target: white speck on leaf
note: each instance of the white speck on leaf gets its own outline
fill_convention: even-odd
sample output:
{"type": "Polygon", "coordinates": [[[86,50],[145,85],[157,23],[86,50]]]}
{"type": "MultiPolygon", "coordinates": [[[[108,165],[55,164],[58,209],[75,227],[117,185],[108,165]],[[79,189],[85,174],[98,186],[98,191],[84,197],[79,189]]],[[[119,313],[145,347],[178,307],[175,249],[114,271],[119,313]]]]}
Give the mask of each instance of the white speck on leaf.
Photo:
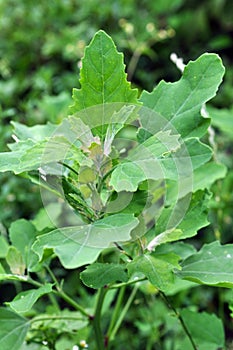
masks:
{"type": "Polygon", "coordinates": [[[13,134],[12,136],[13,140],[17,143],[19,142],[19,140],[17,136],[13,134]]]}

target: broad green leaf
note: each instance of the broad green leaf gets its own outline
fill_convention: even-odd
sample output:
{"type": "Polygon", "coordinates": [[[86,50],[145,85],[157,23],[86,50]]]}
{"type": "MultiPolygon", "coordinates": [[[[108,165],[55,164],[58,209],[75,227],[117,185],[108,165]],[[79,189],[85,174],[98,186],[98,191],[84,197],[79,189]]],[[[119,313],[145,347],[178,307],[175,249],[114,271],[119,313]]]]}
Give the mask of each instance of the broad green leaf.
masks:
{"type": "MultiPolygon", "coordinates": [[[[198,191],[193,193],[190,201],[189,207],[185,213],[184,211],[180,217],[181,220],[177,228],[183,231],[182,239],[189,237],[191,237],[196,234],[199,229],[208,225],[209,225],[208,216],[208,203],[210,198],[210,194],[202,191],[198,191]],[[197,219],[198,216],[198,221],[197,219]]],[[[178,205],[177,211],[175,210],[174,214],[178,216],[178,211],[181,211],[185,209],[182,205],[182,200],[178,205]]],[[[168,224],[172,225],[173,216],[169,218],[168,224]]],[[[159,229],[159,227],[156,228],[159,229]]]]}
{"type": "Polygon", "coordinates": [[[1,272],[0,275],[0,281],[9,280],[14,281],[29,282],[28,280],[28,276],[15,274],[8,274],[4,272],[1,272]]]}
{"type": "Polygon", "coordinates": [[[158,254],[173,253],[179,256],[183,260],[196,253],[196,250],[194,246],[185,242],[181,241],[177,242],[175,242],[171,244],[170,243],[161,245],[157,247],[155,253],[158,254]]]}
{"type": "Polygon", "coordinates": [[[9,171],[17,172],[19,168],[19,160],[22,155],[22,152],[18,151],[19,152],[6,152],[0,153],[0,172],[4,172],[9,171]]]}
{"type": "Polygon", "coordinates": [[[209,244],[205,244],[199,252],[189,257],[182,262],[182,270],[177,274],[185,279],[193,281],[197,283],[224,287],[233,288],[233,272],[232,268],[233,260],[233,244],[222,245],[217,241],[209,244]]]}
{"type": "Polygon", "coordinates": [[[167,296],[171,296],[175,295],[180,292],[185,291],[190,291],[191,288],[199,287],[199,285],[193,282],[187,280],[183,280],[181,279],[176,275],[174,275],[174,279],[172,284],[166,289],[166,294],[167,296]]]}
{"type": "Polygon", "coordinates": [[[143,149],[145,149],[152,153],[150,154],[153,155],[166,155],[172,153],[170,152],[174,152],[181,147],[180,136],[179,134],[173,134],[171,130],[166,130],[168,131],[160,131],[158,132],[154,135],[147,139],[142,143],[140,144],[136,150],[133,150],[132,158],[136,160],[137,159],[139,155],[141,155],[143,149]]]}
{"type": "Polygon", "coordinates": [[[6,350],[14,350],[12,349],[18,350],[20,349],[25,339],[27,333],[29,329],[29,324],[28,320],[22,317],[11,311],[4,308],[0,308],[0,348],[6,350]]]}
{"type": "Polygon", "coordinates": [[[31,222],[24,219],[20,219],[12,223],[9,229],[9,234],[12,245],[18,249],[21,254],[25,264],[28,267],[30,259],[30,255],[34,252],[31,252],[31,248],[32,244],[35,240],[36,236],[36,232],[35,228],[31,222]]]}
{"type": "Polygon", "coordinates": [[[37,170],[42,166],[46,164],[62,161],[66,159],[74,158],[78,162],[86,158],[80,149],[81,144],[78,140],[78,135],[75,134],[71,127],[70,120],[65,118],[60,125],[40,125],[29,128],[20,124],[15,123],[17,127],[16,130],[18,134],[23,139],[16,139],[16,142],[8,145],[12,152],[8,152],[0,153],[0,171],[14,171],[16,174],[33,170],[37,170]]]}
{"type": "Polygon", "coordinates": [[[5,258],[7,254],[9,246],[9,245],[4,237],[5,236],[0,235],[0,259],[3,258],[5,258]]]}
{"type": "Polygon", "coordinates": [[[128,279],[127,274],[123,266],[119,264],[109,263],[104,264],[102,263],[95,263],[91,265],[90,265],[82,272],[80,276],[83,283],[89,287],[97,289],[114,282],[126,282],[128,279]]]}
{"type": "Polygon", "coordinates": [[[211,118],[213,126],[217,127],[220,130],[233,140],[233,116],[232,118],[233,112],[233,108],[229,109],[219,109],[211,107],[207,107],[207,110],[211,118]]]}
{"type": "Polygon", "coordinates": [[[66,334],[68,332],[73,334],[88,325],[88,321],[87,317],[83,316],[80,312],[63,309],[65,310],[60,310],[58,314],[50,312],[48,317],[48,313],[41,313],[37,316],[33,318],[34,322],[32,324],[31,329],[34,331],[44,329],[51,329],[58,330],[60,335],[61,332],[66,334]]]}
{"type": "Polygon", "coordinates": [[[64,136],[54,136],[49,139],[45,139],[32,144],[30,140],[24,141],[20,144],[21,148],[20,151],[5,152],[0,154],[0,171],[12,171],[17,174],[28,171],[34,170],[38,170],[42,166],[46,164],[62,161],[66,159],[74,159],[80,160],[84,158],[79,148],[74,145],[67,140],[64,136]]]}
{"type": "MultiPolygon", "coordinates": [[[[143,170],[140,166],[138,166],[136,162],[127,162],[125,163],[120,163],[113,172],[111,176],[110,185],[118,192],[124,191],[135,192],[137,189],[140,182],[144,181],[147,177],[147,176],[143,170]]],[[[144,164],[145,166],[145,161],[144,164]]]]}
{"type": "Polygon", "coordinates": [[[212,156],[212,151],[210,147],[206,145],[201,142],[196,138],[188,138],[184,143],[187,149],[188,156],[186,153],[186,149],[184,152],[182,148],[182,153],[178,153],[177,157],[180,161],[180,159],[185,162],[188,157],[190,157],[192,164],[193,169],[196,169],[207,162],[212,156]]]}
{"type": "Polygon", "coordinates": [[[50,137],[56,129],[58,125],[52,124],[49,121],[47,124],[43,125],[37,125],[29,127],[23,124],[17,123],[19,122],[14,122],[12,121],[11,123],[14,127],[14,133],[19,140],[22,140],[27,141],[25,140],[41,141],[45,138],[50,137]]]}
{"type": "MultiPolygon", "coordinates": [[[[17,154],[18,153],[24,154],[23,153],[23,152],[29,149],[34,146],[37,142],[41,142],[42,141],[31,140],[33,139],[20,140],[16,138],[15,141],[15,143],[12,143],[8,144],[8,148],[13,152],[17,154]]],[[[13,135],[14,137],[16,136],[14,135],[13,135]]]]}
{"type": "Polygon", "coordinates": [[[86,47],[84,58],[82,60],[82,67],[80,73],[80,79],[81,89],[74,89],[73,94],[74,104],[71,108],[72,112],[75,113],[90,106],[94,106],[99,104],[103,105],[107,103],[118,102],[122,102],[137,103],[137,89],[130,89],[130,84],[126,78],[126,74],[124,70],[123,55],[117,52],[116,48],[112,40],[104,31],[101,30],[96,33],[89,46],[86,47]]]}
{"type": "Polygon", "coordinates": [[[202,165],[198,168],[193,171],[193,175],[191,180],[187,178],[188,179],[183,179],[179,182],[172,180],[173,181],[168,180],[166,188],[166,206],[170,206],[179,198],[186,196],[190,191],[195,192],[201,190],[210,189],[216,180],[226,177],[227,168],[222,164],[211,162],[202,165]],[[179,186],[182,184],[182,187],[179,186]]]}
{"type": "Polygon", "coordinates": [[[50,229],[54,228],[54,222],[58,222],[58,219],[62,212],[62,203],[58,202],[60,203],[51,203],[44,207],[39,210],[33,220],[31,221],[37,230],[37,231],[41,231],[47,228],[51,228],[50,229]],[[52,213],[53,221],[52,223],[49,213],[52,213]]]}
{"type": "Polygon", "coordinates": [[[39,289],[31,289],[27,291],[21,292],[15,297],[13,301],[5,303],[7,305],[15,312],[18,313],[25,313],[31,310],[31,309],[38,299],[42,296],[51,292],[52,291],[52,287],[53,285],[49,283],[48,283],[43,286],[38,288],[39,289]]]}
{"type": "Polygon", "coordinates": [[[216,350],[224,348],[225,341],[224,330],[222,322],[216,315],[212,314],[208,314],[204,312],[198,313],[191,311],[187,309],[180,310],[180,313],[182,318],[191,335],[198,350],[216,350]]]}
{"type": "Polygon", "coordinates": [[[9,266],[12,273],[18,275],[23,275],[26,267],[24,260],[23,262],[23,257],[21,253],[16,247],[12,246],[10,246],[7,253],[6,260],[9,266]]]}
{"type": "MultiPolygon", "coordinates": [[[[208,161],[212,157],[212,152],[210,148],[202,143],[196,138],[191,138],[185,141],[183,145],[178,142],[179,135],[170,135],[169,131],[163,133],[163,140],[161,141],[161,136],[155,135],[151,137],[131,151],[125,162],[120,163],[112,173],[110,183],[117,192],[124,191],[136,191],[137,188],[140,182],[148,179],[159,180],[168,179],[178,181],[187,187],[186,192],[191,192],[192,188],[190,183],[193,171],[208,161]]],[[[185,192],[183,187],[183,192],[185,192]]]]}
{"type": "Polygon", "coordinates": [[[182,198],[181,200],[176,203],[176,205],[169,208],[164,207],[161,214],[156,223],[155,230],[155,237],[150,242],[147,247],[147,249],[152,250],[157,246],[161,244],[191,237],[197,234],[197,231],[201,228],[206,226],[210,223],[207,218],[208,212],[208,208],[207,206],[209,198],[209,195],[205,194],[205,192],[199,191],[192,195],[192,197],[188,207],[187,208],[188,200],[186,203],[186,198],[182,198]]]}
{"type": "Polygon", "coordinates": [[[70,142],[63,136],[54,136],[49,139],[45,139],[37,143],[32,147],[24,152],[24,153],[20,159],[20,163],[18,172],[22,172],[26,171],[35,170],[46,164],[56,162],[63,161],[66,159],[71,159],[76,157],[77,159],[81,157],[80,149],[70,142]]]}
{"type": "MultiPolygon", "coordinates": [[[[161,245],[156,247],[155,253],[158,254],[164,254],[173,253],[180,257],[180,261],[185,259],[196,252],[196,250],[193,245],[179,241],[171,244],[169,243],[161,245]]],[[[181,278],[176,275],[174,275],[174,280],[172,284],[166,290],[166,294],[167,296],[171,296],[176,294],[181,291],[185,290],[189,290],[191,288],[199,286],[199,285],[193,282],[186,280],[181,279],[181,278]]]]}
{"type": "Polygon", "coordinates": [[[208,163],[203,165],[194,171],[193,184],[193,192],[195,192],[198,190],[204,190],[205,188],[209,189],[213,183],[217,180],[225,177],[227,172],[227,168],[222,164],[211,162],[208,163]]]}
{"type": "Polygon", "coordinates": [[[19,219],[11,224],[9,229],[9,233],[10,239],[13,245],[23,254],[27,245],[30,246],[34,240],[36,236],[36,231],[34,226],[31,222],[24,219],[19,219]]]}
{"type": "Polygon", "coordinates": [[[186,193],[193,192],[192,184],[193,182],[193,175],[194,171],[204,164],[208,162],[212,156],[212,151],[210,147],[206,145],[201,142],[196,138],[190,138],[185,140],[183,145],[176,152],[172,153],[167,157],[161,160],[161,165],[164,174],[164,178],[172,180],[177,181],[182,190],[181,191],[183,197],[186,193]]]}
{"type": "MultiPolygon", "coordinates": [[[[224,74],[224,68],[218,55],[214,54],[205,53],[196,60],[188,63],[184,70],[183,75],[179,81],[174,83],[167,83],[163,81],[160,82],[151,93],[144,91],[140,99],[144,106],[149,108],[158,113],[172,124],[181,135],[183,137],[190,135],[196,129],[201,127],[203,122],[206,123],[205,119],[201,117],[200,112],[202,105],[215,96],[216,92],[224,74]]],[[[151,132],[151,131],[158,126],[153,125],[153,120],[148,120],[148,116],[147,114],[145,121],[141,115],[142,126],[151,132]]],[[[199,137],[203,135],[195,135],[199,137]]]]}
{"type": "MultiPolygon", "coordinates": [[[[50,123],[43,125],[38,125],[30,127],[24,125],[17,122],[11,122],[14,127],[14,132],[13,136],[15,143],[7,144],[12,153],[5,152],[0,154],[0,171],[4,171],[8,170],[16,172],[21,172],[17,169],[20,169],[20,164],[19,160],[25,153],[37,144],[44,142],[49,139],[55,131],[58,126],[50,123]],[[4,159],[9,162],[8,169],[4,163],[4,159]]],[[[32,155],[35,157],[35,154],[32,155]]]]}
{"type": "Polygon", "coordinates": [[[42,260],[44,249],[52,248],[65,268],[74,268],[94,262],[102,250],[108,247],[112,242],[119,241],[127,241],[131,239],[131,231],[137,226],[139,221],[132,214],[116,214],[97,221],[92,224],[84,225],[80,226],[60,228],[43,235],[38,236],[37,240],[33,246],[33,249],[42,260]]]}
{"type": "Polygon", "coordinates": [[[173,253],[168,253],[166,254],[145,254],[137,257],[131,262],[127,266],[130,275],[136,275],[136,276],[140,273],[144,274],[153,285],[159,289],[163,291],[169,290],[169,287],[173,284],[174,280],[174,275],[173,271],[175,268],[179,269],[180,267],[178,263],[180,257],[173,253]]]}
{"type": "Polygon", "coordinates": [[[40,236],[32,247],[35,253],[38,254],[40,261],[43,259],[43,255],[44,249],[52,249],[58,257],[65,268],[70,269],[85,265],[93,263],[97,258],[103,249],[101,248],[90,247],[75,241],[71,238],[69,240],[69,233],[72,238],[73,233],[81,232],[80,231],[79,227],[75,227],[72,231],[71,229],[67,233],[67,228],[62,229],[53,231],[45,235],[40,236]]]}
{"type": "Polygon", "coordinates": [[[170,130],[165,132],[159,132],[151,137],[141,144],[140,144],[129,152],[129,155],[125,161],[120,163],[112,173],[110,183],[117,192],[124,191],[129,191],[133,192],[137,190],[139,183],[147,179],[162,179],[165,177],[162,164],[164,154],[168,155],[172,152],[180,147],[179,139],[179,135],[170,135],[170,130]]]}
{"type": "MultiPolygon", "coordinates": [[[[0,276],[4,274],[5,274],[5,270],[1,263],[0,264],[0,276]]],[[[1,281],[1,276],[0,279],[1,281]]]]}

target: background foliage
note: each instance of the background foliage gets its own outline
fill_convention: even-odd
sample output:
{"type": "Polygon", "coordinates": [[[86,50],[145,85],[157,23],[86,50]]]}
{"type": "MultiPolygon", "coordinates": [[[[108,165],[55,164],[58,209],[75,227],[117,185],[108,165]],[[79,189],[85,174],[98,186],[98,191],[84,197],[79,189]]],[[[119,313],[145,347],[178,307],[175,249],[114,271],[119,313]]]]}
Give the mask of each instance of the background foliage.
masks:
{"type": "MultiPolygon", "coordinates": [[[[97,30],[104,29],[114,39],[119,51],[123,51],[128,72],[128,77],[139,90],[145,89],[150,91],[160,80],[175,81],[180,78],[180,72],[170,59],[172,51],[183,58],[185,63],[196,58],[205,52],[215,52],[220,55],[226,68],[226,74],[218,95],[212,102],[212,106],[207,108],[214,126],[214,136],[210,140],[215,151],[215,159],[228,167],[228,172],[225,178],[213,185],[210,216],[211,226],[201,230],[196,238],[189,241],[198,248],[204,243],[219,240],[223,243],[233,243],[232,215],[233,207],[233,166],[232,162],[233,124],[233,110],[232,99],[233,93],[232,30],[233,3],[229,0],[186,1],[182,0],[136,1],[130,0],[106,1],[88,0],[83,3],[77,0],[35,1],[0,0],[0,20],[1,34],[0,47],[0,102],[1,106],[0,135],[0,143],[1,151],[5,151],[11,135],[11,120],[18,121],[31,126],[49,121],[57,124],[66,114],[67,108],[71,103],[71,91],[73,87],[79,87],[80,60],[84,53],[84,49],[97,30]]],[[[148,286],[138,292],[138,296],[134,303],[141,306],[133,309],[128,313],[125,326],[117,345],[120,350],[128,340],[128,327],[131,333],[140,333],[140,339],[134,336],[131,347],[135,349],[146,348],[143,339],[152,347],[154,343],[160,344],[155,349],[168,349],[172,347],[169,334],[175,333],[177,341],[182,343],[182,330],[174,322],[164,304],[154,300],[155,296],[148,286]],[[155,318],[148,322],[148,309],[154,309],[155,318]]],[[[0,229],[3,236],[7,233],[11,222],[18,218],[34,219],[42,205],[37,187],[29,184],[26,180],[7,173],[0,177],[1,184],[0,211],[0,229]]],[[[189,306],[205,312],[215,312],[224,322],[226,335],[230,345],[233,335],[230,309],[233,302],[231,291],[203,286],[172,294],[173,303],[178,307],[189,306]]],[[[66,287],[71,295],[79,292],[88,305],[90,301],[90,291],[76,285],[77,281],[73,272],[66,273],[57,262],[53,262],[58,274],[67,281],[66,287]]],[[[12,300],[17,287],[6,283],[1,286],[1,301],[12,300]]],[[[64,349],[64,337],[57,349],[64,349]]],[[[18,324],[24,324],[23,319],[17,319],[18,324]]],[[[57,333],[61,330],[61,325],[57,325],[57,333]]],[[[183,316],[193,318],[189,314],[183,316]]]]}

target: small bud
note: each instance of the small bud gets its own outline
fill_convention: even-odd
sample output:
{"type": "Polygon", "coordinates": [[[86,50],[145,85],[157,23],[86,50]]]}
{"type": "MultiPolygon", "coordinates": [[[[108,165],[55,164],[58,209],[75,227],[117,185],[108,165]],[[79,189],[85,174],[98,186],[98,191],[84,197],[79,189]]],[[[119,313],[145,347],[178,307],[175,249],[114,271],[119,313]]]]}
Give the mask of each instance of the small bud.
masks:
{"type": "Polygon", "coordinates": [[[83,348],[88,348],[88,345],[85,340],[81,340],[80,342],[80,346],[83,348]]]}
{"type": "Polygon", "coordinates": [[[155,28],[154,24],[152,23],[147,23],[146,28],[147,32],[151,33],[154,32],[155,28]]]}

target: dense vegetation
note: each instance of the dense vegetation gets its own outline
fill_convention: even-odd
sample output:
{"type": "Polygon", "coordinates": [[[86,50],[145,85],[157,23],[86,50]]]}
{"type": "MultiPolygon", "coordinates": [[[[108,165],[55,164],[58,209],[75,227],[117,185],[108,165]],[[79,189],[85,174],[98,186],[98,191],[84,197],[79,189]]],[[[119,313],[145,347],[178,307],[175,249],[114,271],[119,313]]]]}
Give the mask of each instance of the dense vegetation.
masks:
{"type": "Polygon", "coordinates": [[[5,349],[38,350],[84,348],[87,341],[90,349],[125,349],[130,335],[134,334],[130,349],[230,349],[232,345],[233,282],[232,263],[233,250],[232,246],[233,174],[232,153],[233,131],[232,101],[233,89],[231,1],[225,1],[114,1],[106,3],[90,0],[81,5],[78,1],[0,1],[1,23],[0,59],[1,149],[0,161],[1,181],[0,241],[1,275],[0,344],[5,349]],[[187,66],[175,64],[169,58],[175,52],[187,66]],[[83,245],[82,226],[91,231],[88,242],[83,245]],[[67,123],[80,142],[67,138],[67,123]],[[101,174],[97,171],[99,156],[103,158],[101,174]],[[110,105],[100,123],[105,103],[110,105]],[[117,50],[124,53],[125,68],[117,50]],[[61,198],[50,200],[49,191],[61,198]],[[59,171],[50,165],[55,161],[60,165],[59,171]],[[123,148],[129,151],[125,158],[120,155],[123,148]],[[96,242],[96,232],[105,236],[96,242]],[[162,172],[155,173],[153,166],[159,166],[162,172]],[[63,207],[62,198],[70,205],[63,207]],[[148,158],[152,169],[147,167],[148,158]]]}

